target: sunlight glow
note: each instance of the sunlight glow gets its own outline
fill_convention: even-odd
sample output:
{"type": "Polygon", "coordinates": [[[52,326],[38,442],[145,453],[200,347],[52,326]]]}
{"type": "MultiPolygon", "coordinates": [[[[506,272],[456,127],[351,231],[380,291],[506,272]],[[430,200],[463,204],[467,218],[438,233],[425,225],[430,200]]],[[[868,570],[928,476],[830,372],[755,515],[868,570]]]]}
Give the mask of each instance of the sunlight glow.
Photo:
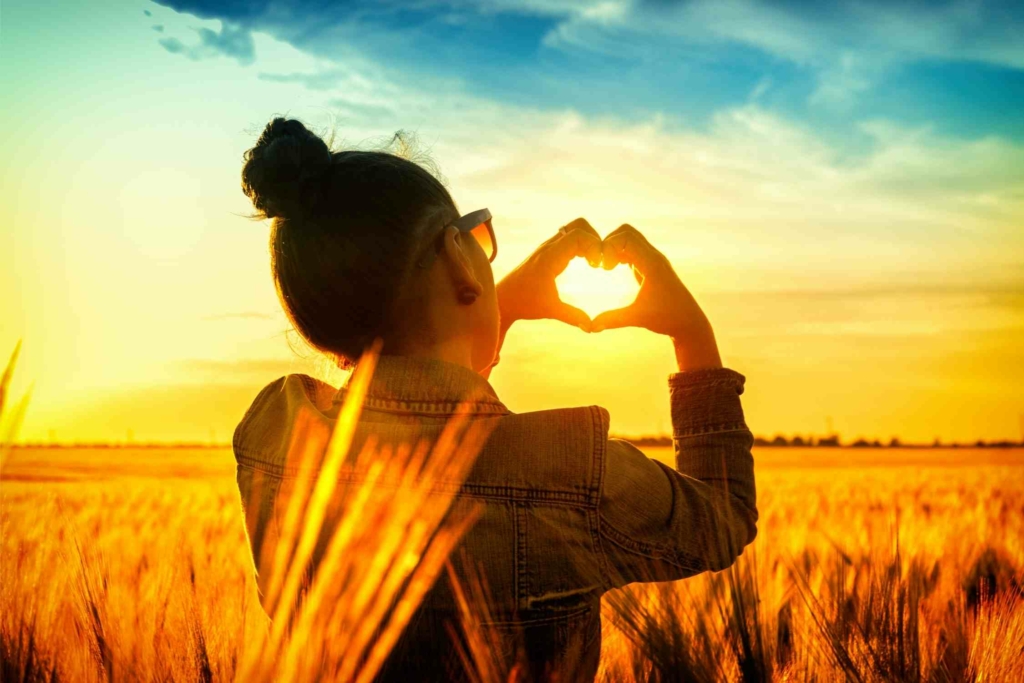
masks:
{"type": "Polygon", "coordinates": [[[575,258],[556,280],[561,300],[585,311],[591,318],[604,311],[627,306],[635,300],[639,286],[629,266],[622,265],[610,271],[592,267],[582,258],[575,258]]]}

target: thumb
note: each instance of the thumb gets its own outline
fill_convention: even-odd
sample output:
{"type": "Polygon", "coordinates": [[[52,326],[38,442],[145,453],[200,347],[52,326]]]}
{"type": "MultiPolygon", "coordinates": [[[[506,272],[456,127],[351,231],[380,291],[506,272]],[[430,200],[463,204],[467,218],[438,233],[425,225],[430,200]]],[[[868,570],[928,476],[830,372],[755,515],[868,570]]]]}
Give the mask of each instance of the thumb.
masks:
{"type": "Polygon", "coordinates": [[[590,332],[592,322],[589,316],[585,312],[580,309],[563,302],[559,302],[551,317],[555,319],[580,328],[586,332],[590,332]]]}
{"type": "Polygon", "coordinates": [[[613,329],[625,327],[633,325],[633,311],[631,307],[623,307],[625,308],[614,309],[603,312],[594,319],[591,328],[591,332],[599,332],[606,329],[613,329]]]}

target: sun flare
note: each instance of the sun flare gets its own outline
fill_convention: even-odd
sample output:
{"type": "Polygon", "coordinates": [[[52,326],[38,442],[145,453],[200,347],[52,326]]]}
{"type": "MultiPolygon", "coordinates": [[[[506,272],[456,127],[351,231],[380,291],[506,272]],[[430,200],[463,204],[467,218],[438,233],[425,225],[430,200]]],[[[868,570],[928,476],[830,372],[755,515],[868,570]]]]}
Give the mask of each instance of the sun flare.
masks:
{"type": "Polygon", "coordinates": [[[639,286],[629,266],[622,265],[610,271],[592,267],[582,258],[575,258],[556,280],[557,287],[562,301],[582,309],[592,318],[604,311],[627,306],[635,300],[639,286]]]}

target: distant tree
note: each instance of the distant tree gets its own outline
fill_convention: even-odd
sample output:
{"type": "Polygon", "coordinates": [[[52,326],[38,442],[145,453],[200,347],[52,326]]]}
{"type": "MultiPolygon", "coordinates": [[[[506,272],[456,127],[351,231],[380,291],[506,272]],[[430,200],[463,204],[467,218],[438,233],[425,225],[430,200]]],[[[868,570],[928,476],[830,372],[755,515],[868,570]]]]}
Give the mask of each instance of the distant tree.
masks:
{"type": "Polygon", "coordinates": [[[887,447],[894,448],[898,448],[902,446],[901,442],[899,438],[894,436],[891,439],[887,447]]]}
{"type": "Polygon", "coordinates": [[[877,439],[876,439],[872,441],[871,446],[871,447],[875,448],[879,448],[883,446],[882,445],[881,442],[877,439]]]}
{"type": "Polygon", "coordinates": [[[838,435],[832,435],[827,437],[824,437],[818,440],[817,445],[820,447],[836,447],[840,446],[840,440],[838,435]]]}
{"type": "Polygon", "coordinates": [[[771,445],[773,446],[780,447],[784,447],[789,445],[789,443],[785,437],[781,435],[778,435],[772,440],[771,445]]]}
{"type": "Polygon", "coordinates": [[[851,444],[852,447],[859,448],[869,447],[871,445],[865,438],[860,438],[851,444]]]}
{"type": "Polygon", "coordinates": [[[758,446],[762,447],[771,445],[770,441],[766,438],[761,436],[756,436],[754,439],[754,446],[758,446]]]}
{"type": "Polygon", "coordinates": [[[797,435],[789,442],[791,446],[799,447],[803,447],[808,445],[801,436],[797,435]]]}

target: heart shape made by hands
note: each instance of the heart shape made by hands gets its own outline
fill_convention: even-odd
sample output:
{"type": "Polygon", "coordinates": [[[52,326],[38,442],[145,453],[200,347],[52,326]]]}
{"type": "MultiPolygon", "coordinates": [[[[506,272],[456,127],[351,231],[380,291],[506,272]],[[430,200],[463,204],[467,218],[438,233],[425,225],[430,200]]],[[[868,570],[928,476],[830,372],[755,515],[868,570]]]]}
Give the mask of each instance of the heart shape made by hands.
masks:
{"type": "Polygon", "coordinates": [[[564,272],[556,278],[556,284],[561,300],[586,312],[592,319],[601,312],[628,306],[635,300],[639,287],[631,268],[624,264],[609,271],[599,267],[591,267],[584,258],[574,258],[564,272]]]}

